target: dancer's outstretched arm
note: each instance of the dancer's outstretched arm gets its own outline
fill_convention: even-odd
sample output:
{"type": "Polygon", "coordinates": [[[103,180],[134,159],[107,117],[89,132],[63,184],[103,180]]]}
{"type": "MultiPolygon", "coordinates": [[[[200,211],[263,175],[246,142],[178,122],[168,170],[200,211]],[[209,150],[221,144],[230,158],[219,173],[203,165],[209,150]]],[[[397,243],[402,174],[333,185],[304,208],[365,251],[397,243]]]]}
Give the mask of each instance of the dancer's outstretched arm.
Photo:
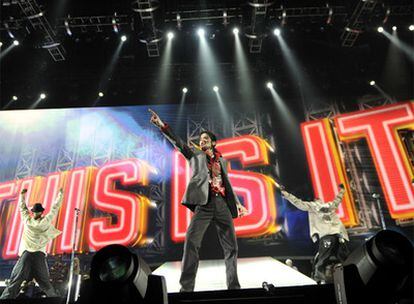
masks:
{"type": "Polygon", "coordinates": [[[190,147],[180,138],[173,133],[170,127],[166,123],[162,121],[156,112],[151,109],[148,109],[151,114],[151,118],[150,121],[162,131],[162,133],[172,145],[178,149],[188,160],[192,158],[194,155],[194,153],[190,147]]]}
{"type": "Polygon", "coordinates": [[[276,188],[280,190],[283,196],[284,197],[297,208],[303,211],[309,211],[310,207],[310,204],[313,202],[304,201],[298,198],[292,194],[286,191],[284,186],[280,185],[281,184],[276,183],[276,188]]]}

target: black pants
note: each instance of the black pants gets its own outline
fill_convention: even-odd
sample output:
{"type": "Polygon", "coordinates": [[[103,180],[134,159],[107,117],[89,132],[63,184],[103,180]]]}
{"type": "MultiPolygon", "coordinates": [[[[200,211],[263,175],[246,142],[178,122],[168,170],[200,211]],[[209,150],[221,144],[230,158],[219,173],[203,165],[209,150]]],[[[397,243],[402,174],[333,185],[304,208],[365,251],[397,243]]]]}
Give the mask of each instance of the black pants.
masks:
{"type": "Polygon", "coordinates": [[[212,194],[206,206],[197,206],[193,217],[187,231],[182,262],[182,272],[180,280],[181,287],[181,291],[189,292],[194,290],[195,280],[199,262],[199,250],[204,234],[213,220],[216,226],[220,243],[224,252],[226,271],[226,277],[228,289],[240,289],[237,273],[237,254],[238,250],[235,230],[231,213],[225,201],[221,196],[217,196],[212,194]]]}
{"type": "Polygon", "coordinates": [[[5,289],[0,297],[0,299],[13,299],[17,297],[19,293],[22,282],[31,280],[34,278],[39,285],[40,288],[50,297],[54,297],[58,296],[55,291],[49,280],[49,273],[45,254],[42,252],[32,252],[24,251],[20,258],[18,260],[12,271],[9,285],[5,289]]]}
{"type": "Polygon", "coordinates": [[[332,235],[327,235],[323,237],[319,240],[318,251],[314,258],[313,269],[313,273],[312,277],[316,282],[324,281],[331,284],[333,278],[332,276],[333,270],[333,266],[338,263],[341,263],[347,258],[349,251],[347,247],[346,242],[341,242],[339,233],[332,235]]]}

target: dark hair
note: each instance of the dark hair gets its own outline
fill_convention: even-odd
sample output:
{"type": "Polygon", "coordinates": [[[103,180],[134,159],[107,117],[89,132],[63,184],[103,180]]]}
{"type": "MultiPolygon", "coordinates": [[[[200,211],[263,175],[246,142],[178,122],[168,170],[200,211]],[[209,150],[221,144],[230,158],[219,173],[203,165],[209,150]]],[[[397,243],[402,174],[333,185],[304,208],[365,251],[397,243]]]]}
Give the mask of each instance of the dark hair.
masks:
{"type": "Polygon", "coordinates": [[[216,135],[210,131],[206,130],[205,130],[201,132],[199,136],[200,138],[202,134],[207,134],[210,138],[213,141],[217,141],[216,135]]]}

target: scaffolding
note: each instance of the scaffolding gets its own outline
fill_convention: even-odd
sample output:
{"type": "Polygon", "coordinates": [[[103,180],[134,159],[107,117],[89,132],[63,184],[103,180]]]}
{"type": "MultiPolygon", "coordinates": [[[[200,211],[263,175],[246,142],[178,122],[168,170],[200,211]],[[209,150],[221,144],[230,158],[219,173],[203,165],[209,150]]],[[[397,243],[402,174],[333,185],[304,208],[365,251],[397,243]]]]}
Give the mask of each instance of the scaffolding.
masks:
{"type": "Polygon", "coordinates": [[[247,2],[251,9],[251,13],[250,24],[246,27],[245,31],[245,35],[249,40],[249,49],[250,53],[261,53],[262,46],[263,40],[266,36],[266,24],[269,8],[274,2],[266,0],[252,0],[247,2]]]}
{"type": "MultiPolygon", "coordinates": [[[[384,218],[384,208],[378,204],[376,199],[371,196],[381,191],[375,169],[373,166],[371,154],[365,141],[359,141],[348,143],[341,142],[334,132],[336,141],[338,144],[340,156],[345,163],[346,172],[354,198],[356,204],[357,216],[360,221],[359,226],[348,228],[348,233],[355,235],[364,234],[373,230],[381,229],[382,222],[384,218]]],[[[305,108],[305,113],[306,121],[318,120],[328,118],[330,123],[330,128],[335,129],[333,118],[341,113],[336,103],[322,103],[317,106],[308,104],[305,108]]]]}
{"type": "Polygon", "coordinates": [[[359,0],[357,5],[350,18],[348,23],[345,28],[341,36],[342,46],[347,47],[352,47],[355,43],[360,34],[364,31],[365,23],[370,16],[374,11],[377,4],[377,0],[359,0]]]}
{"type": "Polygon", "coordinates": [[[53,59],[53,60],[57,62],[65,60],[65,54],[66,52],[64,48],[56,38],[56,34],[54,30],[53,30],[43,12],[36,1],[37,0],[22,0],[17,2],[21,10],[35,30],[40,31],[43,35],[42,48],[46,49],[49,53],[53,59]]]}
{"type": "Polygon", "coordinates": [[[159,7],[159,1],[153,0],[137,0],[132,3],[132,10],[139,13],[140,19],[143,27],[143,31],[139,35],[139,40],[146,45],[147,53],[149,57],[159,57],[159,43],[162,39],[161,32],[157,29],[155,19],[154,13],[159,7]]]}

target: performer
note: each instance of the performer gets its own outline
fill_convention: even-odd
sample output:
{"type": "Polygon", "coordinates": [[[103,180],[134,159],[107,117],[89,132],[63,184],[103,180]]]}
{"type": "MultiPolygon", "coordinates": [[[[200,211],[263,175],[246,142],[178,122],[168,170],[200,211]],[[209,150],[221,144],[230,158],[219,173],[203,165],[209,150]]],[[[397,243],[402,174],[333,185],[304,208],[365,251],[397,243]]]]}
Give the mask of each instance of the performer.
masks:
{"type": "Polygon", "coordinates": [[[190,163],[192,170],[192,176],[181,203],[195,213],[186,233],[182,263],[182,271],[180,280],[181,292],[190,292],[194,290],[195,280],[199,262],[199,250],[204,234],[210,223],[214,220],[218,233],[218,237],[224,253],[226,269],[226,276],[228,289],[240,289],[237,273],[237,256],[238,250],[235,230],[232,218],[242,217],[247,213],[247,209],[241,205],[230,184],[227,172],[227,163],[216,149],[216,136],[208,131],[201,132],[199,140],[201,150],[193,150],[171,131],[169,126],[161,120],[155,112],[149,109],[152,115],[151,122],[159,128],[163,134],[183,155],[190,163]]]}
{"type": "Polygon", "coordinates": [[[46,247],[50,240],[58,236],[62,232],[55,228],[52,222],[58,212],[63,200],[63,191],[61,188],[50,212],[45,216],[43,216],[44,209],[40,203],[36,203],[31,210],[33,217],[31,217],[26,204],[26,194],[27,190],[23,189],[19,197],[19,201],[18,205],[24,226],[22,238],[19,249],[19,258],[12,271],[9,285],[5,289],[1,295],[0,299],[11,299],[16,298],[19,293],[20,287],[24,280],[28,281],[34,278],[46,295],[50,297],[54,297],[58,296],[50,282],[48,266],[46,260],[46,247]]]}
{"type": "Polygon", "coordinates": [[[319,283],[323,283],[330,282],[333,269],[329,269],[337,262],[343,262],[346,258],[348,254],[347,242],[349,239],[346,229],[336,213],[337,208],[342,201],[345,190],[343,184],[339,184],[339,191],[333,202],[324,202],[318,198],[313,201],[303,201],[292,194],[284,190],[285,188],[281,185],[277,184],[277,188],[281,191],[282,195],[296,207],[301,210],[308,211],[310,235],[313,242],[319,242],[318,249],[313,262],[313,271],[312,278],[319,283]]]}

